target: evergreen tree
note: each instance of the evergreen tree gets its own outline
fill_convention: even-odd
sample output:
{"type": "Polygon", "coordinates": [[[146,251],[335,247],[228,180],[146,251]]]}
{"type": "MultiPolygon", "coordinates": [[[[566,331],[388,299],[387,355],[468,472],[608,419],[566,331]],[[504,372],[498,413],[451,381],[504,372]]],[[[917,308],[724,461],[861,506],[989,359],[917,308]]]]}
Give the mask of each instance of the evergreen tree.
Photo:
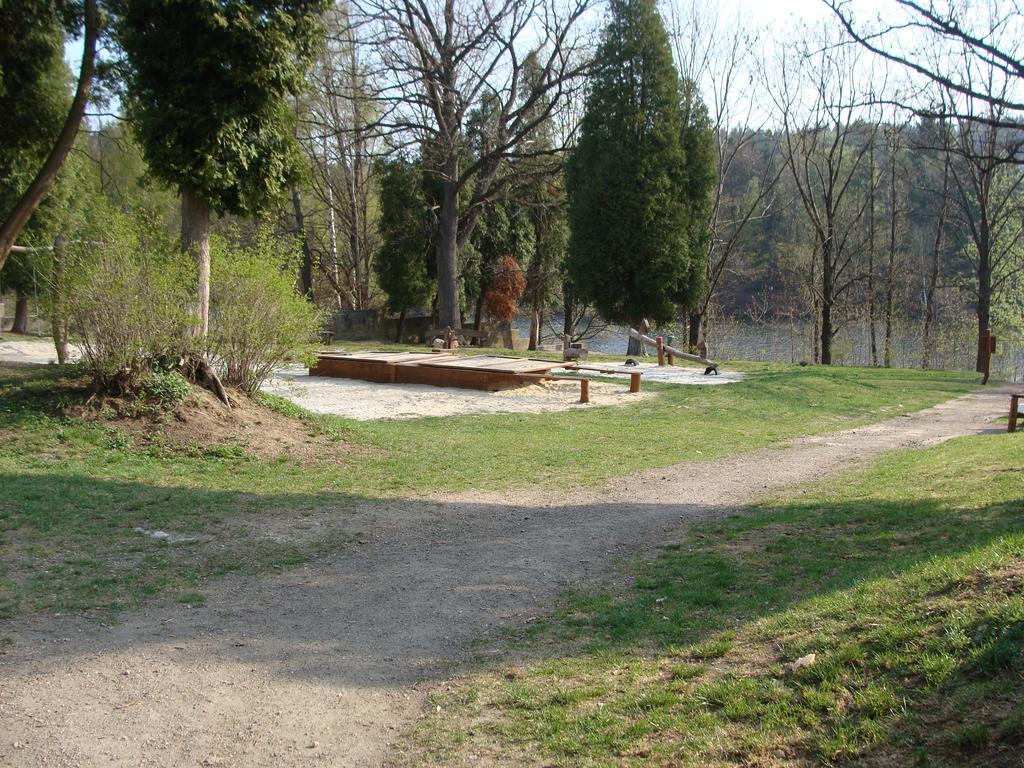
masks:
{"type": "Polygon", "coordinates": [[[253,216],[279,200],[300,177],[304,162],[295,137],[295,121],[287,98],[303,88],[303,77],[320,44],[320,17],[327,0],[124,0],[116,5],[118,40],[126,55],[126,106],[153,175],[177,188],[182,196],[182,247],[195,253],[199,274],[198,318],[199,334],[205,336],[208,323],[209,285],[209,220],[211,212],[253,216]]]}
{"type": "Polygon", "coordinates": [[[692,194],[688,187],[690,176],[684,144],[684,125],[679,78],[672,59],[668,38],[654,0],[612,0],[610,21],[604,33],[577,148],[569,162],[567,183],[571,232],[568,274],[579,292],[607,319],[638,326],[644,318],[667,323],[676,317],[678,299],[688,301],[699,288],[699,267],[695,269],[691,239],[692,194]]]}
{"type": "MultiPolygon", "coordinates": [[[[64,29],[51,2],[0,3],[0,113],[4,116],[0,123],[0,220],[6,219],[45,162],[60,133],[71,103],[69,87],[70,74],[63,60],[64,29]]],[[[6,262],[0,261],[0,285],[5,290],[13,289],[17,296],[13,331],[25,333],[27,327],[29,297],[40,290],[38,272],[44,259],[40,254],[14,252],[6,262]]],[[[58,194],[43,199],[19,234],[22,245],[39,246],[51,245],[59,227],[58,217],[65,196],[58,194]]]]}
{"type": "Polygon", "coordinates": [[[433,224],[427,200],[423,190],[423,173],[420,164],[401,159],[387,163],[380,177],[380,210],[379,227],[382,244],[374,264],[380,286],[387,296],[387,309],[400,313],[395,342],[400,342],[404,333],[404,322],[407,309],[428,306],[432,301],[435,287],[431,263],[434,253],[432,237],[433,224]]]}
{"type": "Polygon", "coordinates": [[[29,224],[40,204],[51,190],[75,140],[91,90],[95,61],[96,44],[101,24],[97,0],[19,0],[15,2],[0,2],[0,163],[0,269],[4,266],[18,236],[29,224]],[[63,60],[64,33],[74,33],[80,22],[84,23],[84,45],[77,89],[72,99],[68,92],[68,72],[63,60]]]}

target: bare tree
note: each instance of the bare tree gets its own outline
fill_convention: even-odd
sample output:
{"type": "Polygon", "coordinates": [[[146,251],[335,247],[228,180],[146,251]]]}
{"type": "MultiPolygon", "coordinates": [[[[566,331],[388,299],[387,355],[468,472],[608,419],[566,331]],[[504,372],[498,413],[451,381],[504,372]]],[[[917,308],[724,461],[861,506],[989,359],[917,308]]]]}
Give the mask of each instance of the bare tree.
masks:
{"type": "Polygon", "coordinates": [[[937,108],[933,101],[902,98],[897,102],[924,117],[945,117],[983,122],[1006,128],[1018,127],[1024,103],[1021,99],[1021,85],[1024,81],[1024,14],[1019,0],[969,0],[965,2],[923,0],[895,0],[886,18],[867,23],[856,14],[852,0],[822,0],[835,14],[849,38],[873,53],[905,68],[915,76],[932,82],[953,97],[937,108]],[[980,81],[969,74],[977,70],[990,71],[993,76],[990,82],[980,81]],[[963,109],[964,100],[987,105],[989,110],[963,109]]]}
{"type": "Polygon", "coordinates": [[[860,87],[860,64],[855,49],[835,45],[828,32],[822,29],[822,38],[809,49],[794,53],[788,45],[781,57],[778,71],[765,77],[782,122],[782,154],[812,232],[814,257],[821,266],[815,291],[821,364],[832,364],[832,340],[838,329],[833,310],[846,291],[863,276],[856,271],[856,256],[864,250],[864,230],[872,194],[864,194],[864,186],[875,184],[866,174],[870,151],[881,121],[863,108],[870,101],[860,87]]]}
{"type": "Polygon", "coordinates": [[[743,233],[749,223],[768,215],[775,202],[775,189],[785,166],[777,160],[775,143],[771,152],[757,155],[757,168],[743,162],[768,121],[767,111],[759,110],[753,91],[752,47],[756,41],[735,16],[729,17],[703,3],[692,3],[685,14],[672,7],[669,20],[675,58],[682,77],[698,84],[705,93],[716,144],[717,181],[709,214],[710,239],[707,262],[707,289],[699,305],[689,315],[689,344],[695,347],[708,332],[709,309],[715,293],[731,259],[739,249],[743,233]],[[728,190],[737,186],[744,177],[746,181],[741,195],[730,195],[728,190]]]}
{"type": "Polygon", "coordinates": [[[387,136],[394,145],[417,145],[440,181],[436,235],[439,322],[443,325],[461,326],[459,287],[460,252],[473,231],[484,207],[514,181],[515,162],[520,158],[552,153],[553,149],[533,149],[525,141],[536,127],[565,106],[572,91],[581,86],[589,44],[583,21],[591,0],[484,0],[472,3],[457,3],[453,0],[352,0],[351,16],[374,87],[373,99],[377,112],[373,125],[377,135],[387,136]],[[467,118],[485,102],[493,118],[488,121],[489,136],[472,155],[467,152],[467,118]],[[532,59],[536,65],[535,77],[526,78],[525,66],[532,59]]]}
{"type": "MultiPolygon", "coordinates": [[[[926,369],[930,367],[932,350],[934,345],[932,331],[935,320],[935,307],[940,268],[940,259],[946,227],[949,207],[950,167],[951,155],[947,150],[943,155],[942,189],[939,193],[939,205],[934,236],[923,294],[924,307],[922,337],[922,368],[926,369]]],[[[943,132],[948,146],[948,130],[943,132]]]]}
{"type": "MultiPolygon", "coordinates": [[[[1019,134],[1000,128],[1006,112],[1003,106],[986,102],[990,120],[980,121],[963,117],[953,120],[949,150],[952,156],[951,184],[953,201],[961,224],[967,231],[972,247],[965,251],[974,273],[973,287],[979,336],[991,323],[991,309],[994,296],[1021,271],[1021,267],[1013,260],[1013,255],[1024,234],[1021,194],[1024,189],[1024,170],[1015,160],[1019,146],[1019,134]]],[[[982,366],[982,353],[979,342],[977,365],[982,366]]]]}
{"type": "Polygon", "coordinates": [[[884,298],[884,331],[883,364],[885,368],[892,367],[894,306],[898,272],[898,256],[902,252],[901,241],[906,234],[903,224],[903,218],[906,212],[908,183],[905,178],[905,170],[902,166],[900,157],[903,150],[905,125],[899,124],[895,121],[884,128],[888,155],[888,235],[884,298]]]}
{"type": "Polygon", "coordinates": [[[375,159],[385,150],[373,127],[377,114],[369,82],[370,72],[361,57],[356,34],[360,31],[349,23],[349,9],[343,3],[332,7],[325,15],[326,41],[322,55],[309,74],[310,92],[306,95],[303,142],[312,167],[312,190],[317,199],[317,206],[325,215],[323,225],[309,235],[319,240],[319,252],[325,256],[318,260],[322,273],[335,290],[339,306],[346,305],[353,309],[367,309],[378,303],[373,278],[373,262],[379,243],[374,212],[377,176],[375,159]],[[343,241],[339,249],[338,233],[343,241]]]}

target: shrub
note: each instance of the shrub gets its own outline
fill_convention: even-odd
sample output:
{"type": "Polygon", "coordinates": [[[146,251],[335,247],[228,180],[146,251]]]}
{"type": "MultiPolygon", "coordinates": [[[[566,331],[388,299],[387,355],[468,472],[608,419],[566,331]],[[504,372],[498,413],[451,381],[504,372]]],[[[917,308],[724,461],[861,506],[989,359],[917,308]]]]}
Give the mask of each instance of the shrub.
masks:
{"type": "Polygon", "coordinates": [[[143,385],[143,389],[147,397],[163,408],[170,409],[184,401],[192,391],[189,381],[177,370],[153,371],[143,385]]]}
{"type": "Polygon", "coordinates": [[[511,256],[502,256],[497,272],[489,285],[484,298],[488,312],[492,318],[500,322],[510,322],[517,315],[517,305],[524,293],[526,285],[526,280],[516,260],[511,256]]]}
{"type": "Polygon", "coordinates": [[[187,353],[193,323],[188,309],[192,300],[194,282],[192,261],[181,253],[177,244],[152,223],[106,210],[102,245],[84,244],[77,246],[69,255],[69,283],[66,296],[67,316],[71,334],[82,350],[82,362],[98,389],[120,394],[138,390],[156,367],[172,365],[187,353]]]}
{"type": "Polygon", "coordinates": [[[300,358],[307,354],[319,330],[321,319],[316,307],[296,290],[295,281],[297,254],[293,242],[280,240],[265,229],[257,233],[254,243],[248,246],[228,246],[220,242],[214,243],[212,260],[209,350],[211,360],[218,368],[224,383],[234,385],[249,393],[255,392],[275,367],[290,359],[300,358]]]}

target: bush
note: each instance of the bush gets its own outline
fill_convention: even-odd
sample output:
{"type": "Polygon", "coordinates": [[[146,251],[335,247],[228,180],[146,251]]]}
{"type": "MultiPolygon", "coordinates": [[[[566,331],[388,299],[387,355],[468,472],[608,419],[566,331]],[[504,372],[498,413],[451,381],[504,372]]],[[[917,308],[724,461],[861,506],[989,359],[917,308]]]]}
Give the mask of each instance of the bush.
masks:
{"type": "Polygon", "coordinates": [[[315,306],[295,290],[297,253],[293,242],[277,239],[268,230],[260,230],[252,245],[231,247],[219,242],[213,244],[212,264],[209,351],[211,360],[217,367],[224,383],[234,385],[249,393],[255,392],[275,367],[290,359],[301,358],[308,354],[320,328],[321,318],[315,306]]]}
{"type": "Polygon", "coordinates": [[[69,254],[66,304],[70,333],[82,350],[82,362],[98,389],[118,394],[136,391],[145,383],[155,368],[173,365],[188,353],[193,322],[189,310],[194,284],[192,261],[180,252],[179,246],[151,222],[124,216],[108,209],[105,213],[103,245],[78,245],[69,254]]]}
{"type": "Polygon", "coordinates": [[[511,322],[517,314],[518,301],[522,298],[526,287],[526,280],[516,260],[511,256],[502,256],[497,272],[490,282],[484,298],[489,315],[494,319],[500,322],[511,322]]]}
{"type": "Polygon", "coordinates": [[[173,408],[186,399],[192,390],[191,384],[179,371],[175,370],[167,371],[153,371],[149,377],[143,385],[143,390],[148,398],[163,408],[168,409],[173,408]]]}

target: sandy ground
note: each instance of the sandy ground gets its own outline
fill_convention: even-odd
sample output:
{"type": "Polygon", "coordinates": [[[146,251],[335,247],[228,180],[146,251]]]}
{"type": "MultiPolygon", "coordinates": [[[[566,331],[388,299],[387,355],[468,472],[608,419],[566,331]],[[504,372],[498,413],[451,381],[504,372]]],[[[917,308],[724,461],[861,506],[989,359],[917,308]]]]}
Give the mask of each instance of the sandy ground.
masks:
{"type": "Polygon", "coordinates": [[[553,381],[527,385],[514,389],[497,392],[408,384],[381,384],[359,380],[309,376],[304,368],[292,367],[277,372],[263,387],[263,391],[280,395],[313,412],[333,414],[359,420],[396,419],[493,413],[534,413],[589,408],[600,405],[626,405],[648,397],[649,393],[629,393],[627,384],[590,382],[590,404],[579,404],[580,384],[569,381],[553,381]]]}
{"type": "MultiPolygon", "coordinates": [[[[704,386],[729,384],[742,380],[744,373],[726,370],[716,375],[704,375],[702,367],[691,364],[684,364],[660,367],[655,363],[641,363],[637,366],[631,367],[594,363],[595,366],[620,371],[622,376],[626,376],[638,370],[643,373],[642,381],[704,386]]],[[[595,373],[591,375],[607,375],[595,373]]]]}
{"type": "Polygon", "coordinates": [[[0,335],[0,361],[11,362],[42,364],[57,363],[57,357],[53,343],[47,340],[29,339],[19,336],[0,335]]]}
{"type": "MultiPolygon", "coordinates": [[[[617,367],[623,372],[623,383],[590,382],[590,404],[579,404],[580,385],[569,381],[546,382],[495,393],[463,389],[399,384],[379,384],[365,381],[309,376],[304,367],[290,366],[276,372],[263,386],[264,391],[282,396],[313,412],[333,414],[358,420],[395,419],[493,413],[535,413],[631,404],[647,397],[648,393],[630,394],[624,376],[638,368],[617,367]]],[[[743,378],[741,373],[727,372],[717,376],[704,376],[702,369],[687,366],[665,367],[644,363],[639,368],[644,373],[643,380],[692,385],[711,385],[732,383],[743,378]]],[[[46,364],[57,362],[52,342],[27,339],[0,341],[0,361],[46,364]]]]}
{"type": "Polygon", "coordinates": [[[555,493],[537,489],[379,501],[339,498],[311,518],[266,520],[267,536],[309,536],[308,527],[362,534],[345,550],[278,577],[230,577],[205,586],[208,601],[204,607],[160,606],[127,615],[115,626],[101,626],[73,616],[44,615],[0,625],[13,642],[0,650],[0,766],[258,766],[377,766],[387,763],[390,746],[414,723],[429,689],[451,675],[472,654],[498,654],[501,649],[499,627],[520,626],[550,607],[560,589],[601,575],[615,558],[642,555],[677,538],[690,523],[727,514],[761,497],[828,476],[888,450],[928,446],[959,435],[1000,429],[988,423],[1003,412],[1007,398],[1000,390],[987,390],[920,412],[859,429],[798,440],[773,448],[710,462],[647,471],[594,488],[555,493]]]}

